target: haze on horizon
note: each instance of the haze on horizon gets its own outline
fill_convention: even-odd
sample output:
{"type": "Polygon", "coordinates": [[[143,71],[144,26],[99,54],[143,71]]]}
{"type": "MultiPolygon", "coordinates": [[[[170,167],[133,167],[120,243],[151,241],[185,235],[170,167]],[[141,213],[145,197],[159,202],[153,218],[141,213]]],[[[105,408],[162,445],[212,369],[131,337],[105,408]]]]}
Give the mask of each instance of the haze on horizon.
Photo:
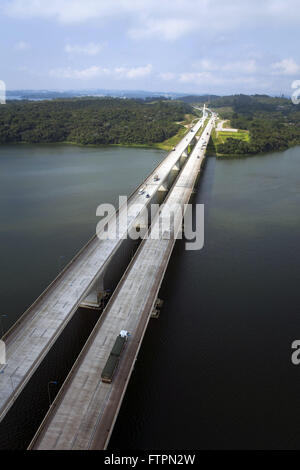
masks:
{"type": "Polygon", "coordinates": [[[8,89],[61,89],[66,90],[97,89],[120,89],[202,94],[261,93],[290,95],[292,82],[300,79],[300,54],[298,46],[300,37],[300,10],[297,0],[242,0],[116,0],[109,2],[101,0],[2,0],[0,7],[0,80],[4,80],[8,89]]]}

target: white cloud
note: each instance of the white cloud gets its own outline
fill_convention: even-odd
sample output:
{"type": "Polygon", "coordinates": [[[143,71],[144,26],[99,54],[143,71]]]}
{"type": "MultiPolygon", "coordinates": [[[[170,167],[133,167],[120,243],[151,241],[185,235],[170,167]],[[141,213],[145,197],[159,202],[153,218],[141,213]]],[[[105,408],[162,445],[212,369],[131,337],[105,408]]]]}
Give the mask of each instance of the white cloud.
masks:
{"type": "Polygon", "coordinates": [[[237,71],[241,73],[249,74],[254,73],[258,70],[258,66],[255,60],[251,59],[243,61],[233,61],[222,63],[219,61],[213,61],[209,59],[203,59],[200,61],[195,63],[193,67],[200,71],[213,72],[229,72],[231,73],[237,71]]]}
{"type": "MultiPolygon", "coordinates": [[[[279,89],[284,88],[290,77],[300,74],[300,55],[296,51],[300,20],[299,0],[115,0],[111,2],[103,0],[0,0],[0,14],[2,21],[7,21],[5,15],[19,19],[11,27],[18,28],[15,37],[23,37],[20,31],[34,26],[34,22],[21,24],[29,19],[36,19],[37,34],[43,26],[43,20],[52,24],[45,24],[45,30],[57,33],[56,42],[44,37],[40,45],[36,40],[35,47],[39,56],[28,58],[29,54],[22,54],[26,59],[39,62],[41,68],[43,64],[43,56],[49,52],[48,66],[52,76],[82,80],[95,80],[99,77],[107,77],[106,84],[113,80],[140,80],[141,84],[144,77],[156,78],[153,87],[158,85],[191,89],[193,83],[208,88],[224,84],[224,90],[241,83],[257,85],[260,90],[260,84],[270,81],[279,89]],[[64,39],[65,53],[71,57],[70,68],[66,68],[55,48],[64,39]],[[103,45],[98,43],[106,36],[111,38],[111,43],[116,45],[112,51],[102,51],[103,45]],[[273,57],[280,40],[278,50],[290,50],[288,54],[273,57]],[[142,46],[145,50],[145,62],[139,66],[142,46]],[[120,58],[126,49],[133,55],[130,59],[120,58]],[[148,44],[133,44],[132,41],[141,42],[148,39],[148,44]],[[202,60],[194,63],[197,52],[202,60]],[[155,74],[152,65],[145,65],[149,62],[155,64],[155,74]],[[173,44],[158,44],[158,40],[173,44]],[[55,22],[61,23],[55,31],[55,22]],[[98,54],[102,53],[103,60],[98,59],[98,54]],[[110,68],[103,67],[106,62],[110,68]],[[112,63],[122,64],[115,67],[112,63]]],[[[19,50],[26,51],[27,45],[20,46],[19,50]]],[[[21,59],[21,52],[13,56],[21,59]]]]}
{"type": "Polygon", "coordinates": [[[22,19],[35,18],[55,19],[63,23],[80,23],[92,20],[103,20],[107,18],[120,18],[128,20],[130,34],[133,38],[152,37],[168,40],[174,40],[193,31],[202,31],[220,35],[229,31],[259,27],[299,24],[300,17],[299,0],[246,0],[240,1],[232,0],[116,0],[112,2],[101,0],[1,0],[2,9],[5,14],[22,19]]]}
{"type": "Polygon", "coordinates": [[[206,85],[216,85],[236,83],[250,83],[248,84],[254,83],[256,79],[253,76],[259,69],[256,61],[252,59],[243,61],[234,61],[222,63],[221,61],[207,59],[203,59],[193,64],[194,71],[186,71],[178,74],[178,81],[184,83],[192,83],[206,85]]]}
{"type": "Polygon", "coordinates": [[[105,68],[101,68],[100,66],[92,66],[85,69],[78,70],[70,68],[71,67],[60,69],[54,69],[50,71],[50,75],[57,78],[77,79],[84,80],[88,80],[110,74],[109,70],[105,68]]]}
{"type": "Polygon", "coordinates": [[[109,2],[94,0],[50,0],[5,0],[5,12],[10,16],[24,19],[31,18],[53,18],[64,23],[72,23],[83,22],[96,17],[107,15],[111,16],[111,10],[114,10],[109,2]]]}
{"type": "Polygon", "coordinates": [[[216,87],[220,87],[229,89],[233,86],[240,90],[244,88],[262,90],[270,92],[272,85],[272,77],[274,73],[273,69],[274,65],[279,68],[279,64],[281,69],[296,70],[297,64],[286,63],[285,60],[273,65],[265,63],[262,60],[258,61],[251,58],[240,61],[235,61],[221,62],[216,60],[203,59],[193,64],[194,70],[190,71],[189,70],[178,74],[178,81],[182,83],[193,84],[207,88],[216,87]]]}
{"type": "Polygon", "coordinates": [[[15,46],[15,50],[20,51],[24,51],[30,49],[30,44],[24,41],[22,41],[18,42],[15,46]]]}
{"type": "Polygon", "coordinates": [[[70,54],[74,54],[83,55],[93,56],[97,55],[103,50],[104,46],[103,44],[95,43],[91,42],[91,43],[84,45],[75,45],[67,44],[64,49],[66,53],[70,54]]]}
{"type": "Polygon", "coordinates": [[[255,60],[247,60],[245,61],[239,61],[226,63],[221,70],[230,72],[233,71],[238,71],[242,73],[248,74],[255,73],[257,70],[257,65],[255,60]]]}
{"type": "Polygon", "coordinates": [[[164,72],[166,73],[162,73],[159,75],[159,79],[160,78],[166,81],[174,80],[176,78],[176,74],[169,72],[164,72]]]}
{"type": "Polygon", "coordinates": [[[185,83],[190,83],[195,84],[201,86],[205,86],[209,87],[214,86],[232,86],[230,85],[241,86],[248,85],[261,87],[261,83],[259,78],[253,77],[249,77],[244,75],[226,76],[221,74],[217,74],[210,72],[186,72],[179,74],[179,81],[185,83]]]}
{"type": "Polygon", "coordinates": [[[114,74],[119,78],[135,79],[147,76],[152,72],[152,66],[153,65],[149,64],[146,66],[132,68],[120,67],[114,69],[114,74]]]}
{"type": "Polygon", "coordinates": [[[284,75],[295,75],[300,72],[300,65],[296,63],[294,59],[292,58],[286,58],[288,59],[283,59],[283,60],[276,63],[272,64],[273,73],[275,74],[284,75]]]}
{"type": "Polygon", "coordinates": [[[51,77],[70,79],[90,80],[98,77],[109,76],[112,78],[117,79],[121,78],[126,79],[136,79],[144,77],[150,74],[152,70],[152,65],[148,64],[147,66],[143,67],[128,68],[124,67],[117,67],[113,69],[105,68],[96,65],[80,70],[76,69],[72,69],[71,67],[56,69],[52,69],[50,72],[51,77]]]}
{"type": "Polygon", "coordinates": [[[300,73],[300,66],[292,59],[284,59],[274,64],[264,62],[263,58],[253,59],[252,58],[241,61],[228,61],[222,62],[216,59],[203,58],[203,59],[192,64],[191,68],[177,73],[161,73],[158,77],[164,80],[171,80],[175,81],[182,86],[189,86],[193,85],[205,92],[209,90],[235,90],[235,92],[263,92],[272,93],[272,92],[286,86],[286,82],[281,79],[279,86],[274,76],[283,75],[288,76],[300,73]]]}
{"type": "Polygon", "coordinates": [[[181,82],[194,83],[207,83],[211,81],[215,77],[213,73],[207,72],[184,72],[179,74],[179,79],[181,82]]]}
{"type": "Polygon", "coordinates": [[[174,18],[165,18],[163,19],[148,19],[145,23],[138,27],[130,30],[129,33],[132,38],[137,39],[147,37],[155,37],[160,39],[162,38],[168,41],[172,41],[177,39],[192,30],[196,28],[196,23],[192,20],[188,19],[174,18]]]}

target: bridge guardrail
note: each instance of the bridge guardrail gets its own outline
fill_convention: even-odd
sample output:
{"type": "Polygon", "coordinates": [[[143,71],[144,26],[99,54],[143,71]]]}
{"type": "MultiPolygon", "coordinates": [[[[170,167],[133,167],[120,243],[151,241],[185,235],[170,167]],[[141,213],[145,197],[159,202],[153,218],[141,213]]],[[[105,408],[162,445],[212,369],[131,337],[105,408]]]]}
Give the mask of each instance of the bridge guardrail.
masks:
{"type": "MultiPolygon", "coordinates": [[[[97,237],[96,233],[76,254],[66,265],[54,279],[29,307],[25,311],[11,327],[6,332],[1,339],[5,342],[10,335],[17,329],[24,319],[37,304],[49,293],[51,289],[63,276],[66,272],[74,263],[87,248],[94,242],[97,237]]],[[[145,178],[143,182],[128,196],[128,202],[145,184],[145,180],[149,179],[153,174],[157,172],[159,168],[162,164],[164,160],[162,160],[145,178]]],[[[116,214],[118,214],[125,204],[117,209],[116,214]]],[[[185,133],[183,139],[189,132],[189,130],[185,133]]],[[[168,155],[171,153],[169,151],[168,155]]]]}

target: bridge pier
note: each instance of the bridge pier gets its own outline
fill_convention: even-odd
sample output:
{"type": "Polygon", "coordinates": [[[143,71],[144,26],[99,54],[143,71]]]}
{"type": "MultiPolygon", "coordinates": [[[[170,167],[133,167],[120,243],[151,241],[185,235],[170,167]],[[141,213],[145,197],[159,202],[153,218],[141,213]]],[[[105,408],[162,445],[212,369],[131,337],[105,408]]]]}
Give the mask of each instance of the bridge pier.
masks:
{"type": "Polygon", "coordinates": [[[180,158],[179,161],[180,168],[182,168],[188,157],[188,146],[182,153],[180,158]]]}
{"type": "Polygon", "coordinates": [[[147,232],[149,227],[150,221],[150,206],[147,206],[141,213],[137,219],[136,220],[133,226],[129,231],[129,237],[136,240],[143,237],[147,232]]]}
{"type": "Polygon", "coordinates": [[[184,151],[183,151],[181,156],[184,157],[188,157],[189,152],[188,151],[188,145],[184,151]]]}
{"type": "Polygon", "coordinates": [[[100,308],[103,301],[107,295],[107,291],[104,288],[104,273],[102,273],[100,277],[99,277],[89,293],[85,299],[81,302],[80,307],[85,308],[95,309],[99,309],[100,308]]]}
{"type": "Polygon", "coordinates": [[[170,187],[172,186],[180,171],[180,166],[179,161],[177,164],[173,166],[172,170],[170,172],[168,179],[168,186],[170,187]]]}
{"type": "Polygon", "coordinates": [[[159,188],[157,192],[157,204],[161,205],[165,198],[167,193],[168,193],[169,189],[169,187],[167,183],[163,183],[159,188]]]}

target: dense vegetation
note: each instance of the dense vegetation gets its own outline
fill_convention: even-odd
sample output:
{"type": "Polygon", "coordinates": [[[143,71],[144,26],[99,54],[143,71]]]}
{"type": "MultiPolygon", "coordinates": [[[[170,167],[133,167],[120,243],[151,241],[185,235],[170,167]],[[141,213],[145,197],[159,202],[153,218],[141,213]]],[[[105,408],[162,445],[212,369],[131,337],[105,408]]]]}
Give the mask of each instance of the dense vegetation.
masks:
{"type": "Polygon", "coordinates": [[[21,142],[32,143],[70,142],[78,144],[127,144],[148,145],[153,143],[162,142],[177,133],[180,127],[176,122],[184,120],[186,114],[191,112],[191,107],[183,102],[155,100],[151,102],[147,101],[128,99],[100,98],[81,98],[77,99],[61,99],[50,101],[33,102],[29,101],[17,101],[9,102],[4,106],[0,106],[0,143],[17,143],[21,142]]]}
{"type": "Polygon", "coordinates": [[[198,104],[211,103],[209,102],[214,101],[217,99],[221,97],[217,95],[200,95],[202,96],[196,95],[187,95],[189,96],[185,96],[178,98],[182,101],[186,103],[193,104],[198,104]]]}
{"type": "Polygon", "coordinates": [[[167,141],[174,145],[173,139],[178,140],[185,129],[177,123],[184,120],[187,114],[192,114],[191,104],[207,104],[218,112],[223,119],[230,119],[232,127],[250,131],[247,135],[239,134],[213,139],[214,150],[218,155],[253,154],[270,151],[283,150],[295,145],[300,145],[300,106],[296,106],[287,98],[274,98],[264,95],[238,95],[221,97],[214,95],[184,97],[181,101],[164,100],[160,98],[143,100],[139,99],[101,98],[76,98],[34,102],[30,101],[12,101],[0,107],[0,143],[17,143],[21,142],[32,143],[70,142],[78,144],[112,144],[135,145],[151,145],[167,141]]]}
{"type": "MultiPolygon", "coordinates": [[[[249,141],[228,138],[225,142],[216,146],[216,150],[217,154],[254,154],[271,151],[282,150],[286,149],[295,145],[300,145],[300,107],[293,104],[291,100],[284,98],[275,98],[264,95],[256,95],[252,96],[242,95],[222,97],[210,97],[210,106],[218,112],[222,118],[231,120],[231,127],[250,131],[250,137],[249,141]]],[[[202,102],[202,96],[197,102],[202,102]]]]}

